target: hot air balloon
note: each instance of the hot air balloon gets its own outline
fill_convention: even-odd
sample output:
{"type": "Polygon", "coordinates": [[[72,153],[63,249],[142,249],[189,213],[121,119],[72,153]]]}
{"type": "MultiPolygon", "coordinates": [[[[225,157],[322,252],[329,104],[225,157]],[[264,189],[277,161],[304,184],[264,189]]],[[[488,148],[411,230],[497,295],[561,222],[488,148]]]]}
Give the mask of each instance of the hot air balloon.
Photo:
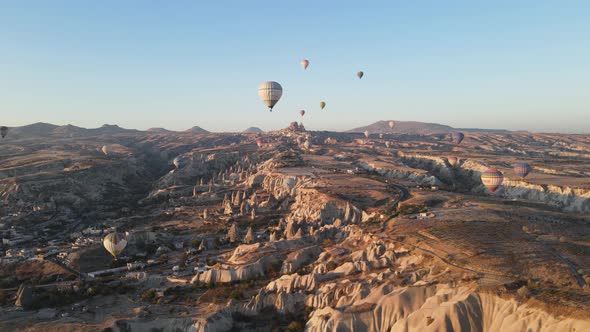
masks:
{"type": "Polygon", "coordinates": [[[463,141],[464,137],[464,134],[461,132],[454,132],[451,134],[452,142],[459,144],[463,141]]]}
{"type": "Polygon", "coordinates": [[[528,175],[531,169],[529,164],[525,163],[516,163],[513,165],[515,174],[523,179],[528,175]]]}
{"type": "Polygon", "coordinates": [[[358,73],[357,71],[357,76],[360,80],[364,75],[363,71],[359,71],[358,73]]]}
{"type": "Polygon", "coordinates": [[[261,140],[260,138],[256,140],[256,143],[259,148],[262,148],[263,147],[263,143],[262,138],[261,140]]]}
{"type": "Polygon", "coordinates": [[[106,250],[117,259],[117,256],[123,251],[127,244],[127,241],[122,234],[114,232],[106,235],[103,241],[103,244],[106,250]]]}
{"type": "Polygon", "coordinates": [[[395,122],[393,121],[389,121],[388,126],[389,124],[390,129],[393,129],[395,126],[395,122]]]}
{"type": "Polygon", "coordinates": [[[321,101],[320,104],[320,109],[324,109],[326,105],[327,104],[323,101],[321,101]]]}
{"type": "Polygon", "coordinates": [[[8,128],[6,126],[2,126],[1,128],[0,126],[0,136],[3,138],[5,138],[8,132],[8,128]]]}
{"type": "Polygon", "coordinates": [[[303,145],[306,150],[309,150],[311,145],[312,144],[308,141],[310,140],[306,140],[303,145]]]}
{"type": "Polygon", "coordinates": [[[105,156],[108,156],[108,153],[109,149],[107,145],[103,145],[101,149],[101,150],[105,156]]]}
{"type": "Polygon", "coordinates": [[[385,144],[385,145],[388,149],[391,145],[391,142],[390,141],[386,141],[385,144]]]}
{"type": "Polygon", "coordinates": [[[490,191],[490,192],[494,193],[497,188],[502,184],[504,178],[502,172],[496,169],[487,169],[481,176],[481,180],[485,187],[487,187],[490,191]]]}
{"type": "Polygon", "coordinates": [[[271,113],[273,108],[281,97],[283,91],[281,86],[279,83],[272,81],[268,81],[261,84],[258,89],[258,93],[260,98],[264,103],[270,109],[271,113]]]}
{"type": "Polygon", "coordinates": [[[300,62],[300,63],[304,71],[305,70],[306,70],[309,65],[309,60],[305,59],[300,62]]]}
{"type": "Polygon", "coordinates": [[[186,165],[186,159],[180,156],[178,156],[174,158],[173,163],[178,170],[186,165]]]}
{"type": "Polygon", "coordinates": [[[295,178],[291,177],[286,177],[288,178],[284,178],[283,183],[284,187],[288,190],[290,191],[295,185],[296,181],[295,178]]]}
{"type": "Polygon", "coordinates": [[[446,158],[448,159],[447,160],[449,164],[451,167],[455,167],[455,164],[456,166],[459,160],[456,156],[450,156],[446,158]]]}
{"type": "Polygon", "coordinates": [[[370,134],[367,130],[366,132],[365,130],[364,135],[366,138],[369,138],[370,134]]]}
{"type": "Polygon", "coordinates": [[[299,113],[302,117],[303,116],[305,115],[305,110],[300,110],[299,113]]]}
{"type": "Polygon", "coordinates": [[[384,136],[383,133],[379,133],[379,138],[382,139],[383,139],[384,136]]]}

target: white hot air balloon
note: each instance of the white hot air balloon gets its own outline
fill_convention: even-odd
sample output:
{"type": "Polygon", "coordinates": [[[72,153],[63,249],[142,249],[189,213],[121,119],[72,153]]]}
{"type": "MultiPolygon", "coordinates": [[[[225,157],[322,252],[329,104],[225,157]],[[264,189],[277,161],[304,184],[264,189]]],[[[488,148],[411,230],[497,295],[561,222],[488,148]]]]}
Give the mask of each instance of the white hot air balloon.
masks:
{"type": "Polygon", "coordinates": [[[174,158],[173,163],[176,168],[179,169],[183,167],[187,164],[187,159],[183,157],[179,156],[178,156],[174,158]]]}
{"type": "Polygon", "coordinates": [[[367,130],[366,132],[365,130],[364,135],[366,138],[369,138],[370,134],[367,130]]]}
{"type": "Polygon", "coordinates": [[[290,191],[294,187],[296,182],[295,178],[291,177],[286,177],[288,178],[284,178],[283,183],[284,187],[288,190],[290,191]]]}
{"type": "Polygon", "coordinates": [[[103,241],[103,245],[108,252],[116,258],[123,251],[127,244],[127,241],[122,234],[114,232],[106,235],[103,241]]]}
{"type": "Polygon", "coordinates": [[[268,81],[261,84],[258,89],[258,93],[260,98],[269,109],[272,113],[273,106],[274,107],[281,97],[283,90],[280,84],[276,82],[272,81],[268,81]]]}

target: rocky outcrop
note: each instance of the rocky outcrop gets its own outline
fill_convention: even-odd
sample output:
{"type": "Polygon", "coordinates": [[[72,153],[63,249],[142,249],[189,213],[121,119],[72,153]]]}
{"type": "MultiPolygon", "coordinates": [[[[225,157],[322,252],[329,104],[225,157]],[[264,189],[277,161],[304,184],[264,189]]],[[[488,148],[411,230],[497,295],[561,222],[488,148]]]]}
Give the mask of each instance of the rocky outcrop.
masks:
{"type": "Polygon", "coordinates": [[[314,261],[321,252],[321,248],[315,245],[309,247],[298,250],[289,254],[288,255],[281,268],[281,274],[287,274],[293,273],[301,267],[314,261]]]}
{"type": "Polygon", "coordinates": [[[20,285],[17,291],[16,297],[15,306],[23,308],[25,310],[30,310],[32,306],[33,302],[33,294],[32,289],[29,285],[25,285],[24,284],[20,285]]]}
{"type": "Polygon", "coordinates": [[[478,293],[468,288],[450,288],[446,285],[432,286],[406,287],[398,289],[392,289],[387,286],[376,287],[368,292],[359,287],[355,293],[349,297],[355,301],[340,301],[336,307],[326,307],[314,311],[306,326],[307,331],[336,331],[343,330],[352,331],[356,330],[369,331],[493,331],[581,331],[590,328],[590,321],[574,319],[556,319],[548,313],[525,305],[519,305],[515,300],[504,300],[494,295],[478,293]]]}
{"type": "MultiPolygon", "coordinates": [[[[590,190],[585,188],[575,188],[567,186],[562,186],[543,184],[536,184],[511,176],[509,172],[504,172],[504,181],[501,187],[496,190],[496,195],[508,199],[521,199],[542,202],[567,212],[584,213],[590,212],[590,190]]],[[[479,161],[471,159],[463,160],[458,167],[450,167],[444,158],[419,154],[411,154],[400,152],[397,154],[410,166],[418,168],[414,171],[419,174],[424,170],[436,175],[437,179],[443,180],[447,185],[457,189],[461,189],[479,193],[487,193],[486,189],[482,184],[480,178],[484,171],[491,167],[479,161]]],[[[394,176],[400,173],[394,173],[368,165],[363,167],[369,170],[373,170],[385,176],[394,176]]],[[[427,179],[423,176],[409,173],[401,176],[415,181],[420,178],[427,179]]],[[[427,181],[426,184],[443,184],[435,181],[427,181]]]]}
{"type": "Polygon", "coordinates": [[[419,170],[413,169],[407,167],[391,165],[389,166],[382,163],[378,164],[374,162],[358,162],[359,167],[371,172],[375,172],[382,176],[392,178],[398,178],[412,181],[422,185],[439,186],[443,184],[439,179],[425,172],[419,170]]]}
{"type": "Polygon", "coordinates": [[[235,223],[234,222],[228,231],[226,238],[231,243],[239,242],[241,241],[241,237],[239,229],[237,224],[235,223]]]}
{"type": "Polygon", "coordinates": [[[222,264],[204,272],[198,274],[193,277],[191,281],[193,283],[198,281],[204,283],[230,283],[238,281],[252,280],[257,278],[264,277],[270,265],[275,264],[279,261],[279,257],[272,255],[264,255],[251,263],[239,264],[222,264]]]}

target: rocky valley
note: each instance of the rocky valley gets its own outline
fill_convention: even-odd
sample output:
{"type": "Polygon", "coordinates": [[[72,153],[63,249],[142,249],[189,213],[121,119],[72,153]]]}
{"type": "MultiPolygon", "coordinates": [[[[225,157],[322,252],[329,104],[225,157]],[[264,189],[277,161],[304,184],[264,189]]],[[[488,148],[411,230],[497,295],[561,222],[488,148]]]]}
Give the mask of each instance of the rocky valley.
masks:
{"type": "Polygon", "coordinates": [[[3,239],[0,257],[0,331],[521,331],[590,331],[590,140],[589,136],[514,132],[468,132],[462,144],[453,143],[446,132],[416,133],[405,133],[307,131],[300,125],[266,133],[249,128],[245,133],[171,132],[163,130],[133,131],[110,125],[94,131],[75,127],[38,125],[16,129],[0,143],[0,233],[3,239]],[[103,247],[102,238],[111,231],[123,234],[128,244],[115,261],[103,247]],[[490,167],[503,172],[504,182],[493,194],[486,190],[479,177],[490,167]],[[512,163],[527,162],[533,167],[527,178],[514,175],[512,163]]]}

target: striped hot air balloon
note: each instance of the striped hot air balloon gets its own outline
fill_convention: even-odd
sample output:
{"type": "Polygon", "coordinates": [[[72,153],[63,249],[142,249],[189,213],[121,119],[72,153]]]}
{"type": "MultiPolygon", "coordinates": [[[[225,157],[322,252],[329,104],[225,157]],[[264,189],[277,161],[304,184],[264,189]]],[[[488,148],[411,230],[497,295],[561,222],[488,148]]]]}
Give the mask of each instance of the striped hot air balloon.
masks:
{"type": "Polygon", "coordinates": [[[451,134],[452,142],[459,144],[463,141],[464,137],[464,134],[461,132],[454,132],[451,134]]]}
{"type": "Polygon", "coordinates": [[[261,84],[258,89],[258,93],[260,98],[269,109],[272,113],[273,106],[274,107],[281,97],[283,90],[280,84],[276,82],[272,81],[268,81],[261,84]]]}
{"type": "Polygon", "coordinates": [[[523,179],[530,173],[531,168],[529,164],[525,163],[516,163],[513,165],[515,174],[523,179]]]}
{"type": "Polygon", "coordinates": [[[103,239],[103,244],[106,250],[116,259],[119,254],[123,251],[127,244],[127,241],[122,234],[114,232],[105,236],[104,241],[103,239]]]}
{"type": "Polygon", "coordinates": [[[451,156],[447,157],[447,160],[449,164],[451,167],[455,167],[456,164],[457,166],[459,159],[455,156],[451,156]]]}
{"type": "Polygon", "coordinates": [[[483,172],[481,176],[481,180],[485,187],[486,187],[493,193],[502,183],[504,178],[502,172],[496,169],[489,169],[484,172],[483,172]]]}

